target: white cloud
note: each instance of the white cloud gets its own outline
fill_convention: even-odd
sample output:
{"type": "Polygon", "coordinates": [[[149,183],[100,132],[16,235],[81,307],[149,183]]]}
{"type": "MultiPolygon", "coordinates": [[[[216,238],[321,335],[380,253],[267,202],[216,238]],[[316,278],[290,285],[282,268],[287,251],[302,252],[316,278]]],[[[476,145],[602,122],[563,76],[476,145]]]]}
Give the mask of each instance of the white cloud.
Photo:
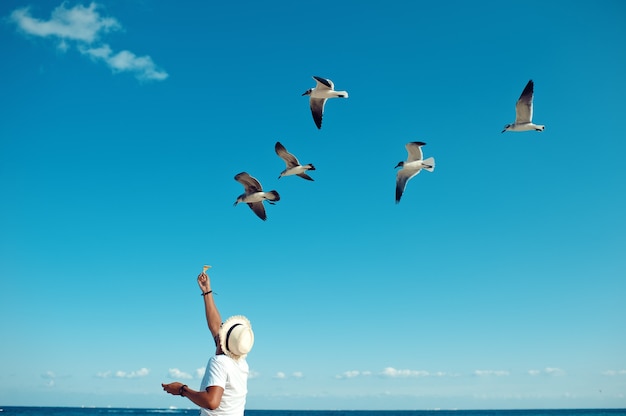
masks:
{"type": "Polygon", "coordinates": [[[96,375],[97,378],[110,378],[112,376],[112,372],[110,371],[107,371],[103,372],[98,372],[96,375]]]}
{"type": "Polygon", "coordinates": [[[95,60],[103,60],[115,73],[122,72],[130,72],[134,73],[137,79],[144,80],[164,80],[169,76],[166,72],[158,69],[150,56],[139,57],[131,52],[126,50],[114,54],[108,43],[96,48],[79,48],[81,53],[90,57],[95,60]]]}
{"type": "Polygon", "coordinates": [[[256,372],[257,371],[250,370],[248,378],[251,379],[255,379],[260,377],[260,373],[256,372]]]}
{"type": "Polygon", "coordinates": [[[361,376],[367,376],[371,375],[371,371],[364,371],[352,370],[350,371],[346,371],[343,373],[335,376],[335,378],[340,379],[346,379],[353,378],[361,376]]]}
{"type": "Polygon", "coordinates": [[[561,369],[557,368],[551,368],[549,367],[544,370],[544,371],[546,374],[554,376],[560,376],[565,375],[565,371],[561,369]]]}
{"type": "Polygon", "coordinates": [[[195,371],[195,377],[199,379],[201,379],[204,377],[206,369],[205,367],[200,367],[202,368],[197,368],[195,371]]]}
{"type": "MultiPolygon", "coordinates": [[[[460,374],[452,374],[440,371],[432,373],[422,370],[396,369],[392,367],[388,367],[376,374],[379,376],[389,378],[406,378],[429,377],[458,377],[460,374]]],[[[350,370],[335,376],[336,379],[349,379],[359,377],[365,377],[373,375],[371,371],[350,370]]]]}
{"type": "Polygon", "coordinates": [[[41,374],[41,377],[45,379],[55,379],[56,377],[55,373],[51,371],[44,372],[46,373],[41,374]]]}
{"type": "Polygon", "coordinates": [[[121,26],[115,18],[109,18],[101,17],[96,10],[97,6],[95,3],[91,3],[89,7],[78,5],[70,9],[65,8],[65,3],[62,4],[52,11],[50,20],[46,21],[34,18],[30,14],[30,10],[28,7],[15,10],[11,13],[11,18],[18,26],[24,32],[31,35],[43,37],[48,37],[48,36],[90,43],[94,42],[99,36],[101,32],[105,33],[111,30],[121,29],[121,26]]]}
{"type": "Polygon", "coordinates": [[[440,371],[436,371],[438,372],[430,373],[429,374],[430,376],[435,377],[458,377],[461,375],[458,373],[448,373],[440,371]]]}
{"type": "Polygon", "coordinates": [[[56,375],[53,371],[48,371],[40,375],[45,380],[45,386],[48,387],[54,387],[56,383],[56,375]]]}
{"type": "Polygon", "coordinates": [[[379,374],[385,377],[396,378],[420,377],[425,377],[430,375],[427,371],[419,370],[407,370],[409,369],[401,370],[390,367],[387,367],[379,374]]]}
{"type": "Polygon", "coordinates": [[[277,372],[274,376],[274,378],[279,379],[286,379],[287,377],[285,373],[283,372],[277,372]]]}
{"type": "Polygon", "coordinates": [[[609,376],[622,376],[626,375],[626,370],[608,370],[603,372],[602,371],[602,375],[609,376]]]}
{"type": "Polygon", "coordinates": [[[169,377],[176,379],[191,379],[193,378],[191,374],[182,371],[176,368],[170,368],[168,372],[169,377]]]}
{"type": "Polygon", "coordinates": [[[141,368],[141,369],[137,371],[133,371],[128,373],[123,371],[118,371],[115,373],[115,377],[120,378],[126,378],[130,379],[144,377],[148,375],[149,373],[149,369],[145,368],[141,368]]]}
{"type": "Polygon", "coordinates": [[[49,20],[43,20],[32,17],[28,7],[15,10],[11,14],[11,19],[21,31],[29,35],[59,40],[58,49],[65,51],[70,48],[70,42],[74,42],[81,53],[90,57],[95,61],[102,61],[111,68],[114,73],[127,72],[133,73],[137,79],[144,81],[149,80],[161,81],[167,79],[169,75],[164,71],[158,68],[150,56],[137,56],[133,52],[125,50],[115,53],[108,44],[99,42],[102,36],[110,31],[122,29],[120,23],[114,18],[101,16],[98,11],[98,4],[92,3],[87,7],[78,5],[70,9],[63,3],[54,9],[49,20]]]}
{"type": "Polygon", "coordinates": [[[303,378],[304,376],[303,372],[297,371],[292,374],[293,379],[294,378],[303,378]]]}
{"type": "Polygon", "coordinates": [[[533,369],[528,371],[528,374],[532,376],[546,375],[553,376],[560,376],[565,375],[565,371],[561,369],[557,368],[547,367],[546,369],[540,370],[533,369]]]}
{"type": "Polygon", "coordinates": [[[475,370],[473,374],[476,376],[497,376],[497,377],[510,375],[510,372],[505,370],[475,370]]]}

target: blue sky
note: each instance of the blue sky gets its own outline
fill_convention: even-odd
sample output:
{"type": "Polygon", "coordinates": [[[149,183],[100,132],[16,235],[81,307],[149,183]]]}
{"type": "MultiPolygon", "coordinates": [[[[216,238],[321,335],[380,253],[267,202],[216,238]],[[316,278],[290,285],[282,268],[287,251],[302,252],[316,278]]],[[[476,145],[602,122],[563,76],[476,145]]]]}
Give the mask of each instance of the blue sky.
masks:
{"type": "Polygon", "coordinates": [[[251,319],[257,339],[250,362],[248,409],[381,409],[591,407],[626,407],[626,219],[624,116],[626,88],[626,6],[621,2],[462,2],[254,2],[232,3],[129,1],[76,2],[6,0],[0,3],[0,112],[0,405],[190,407],[188,402],[162,393],[160,383],[178,379],[197,386],[212,349],[195,277],[208,263],[222,316],[245,314],[251,319]],[[245,170],[282,196],[263,223],[244,205],[232,206],[243,188],[232,177],[245,170]],[[394,204],[395,165],[406,158],[405,142],[425,141],[424,156],[436,158],[436,169],[411,179],[400,204],[394,204]],[[535,80],[535,122],[546,125],[545,132],[499,133],[514,117],[514,104],[529,78],[535,80]],[[351,97],[328,102],[321,131],[315,127],[303,92],[314,85],[313,75],[329,78],[351,97]],[[285,166],[273,151],[276,140],[315,168],[312,183],[296,177],[277,178],[285,166]]]}

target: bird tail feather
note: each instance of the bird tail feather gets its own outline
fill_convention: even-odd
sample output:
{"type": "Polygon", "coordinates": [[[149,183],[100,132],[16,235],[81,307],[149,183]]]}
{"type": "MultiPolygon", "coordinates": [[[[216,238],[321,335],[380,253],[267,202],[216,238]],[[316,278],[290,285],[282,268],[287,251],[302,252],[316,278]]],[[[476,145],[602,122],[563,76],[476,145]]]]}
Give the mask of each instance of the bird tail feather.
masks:
{"type": "Polygon", "coordinates": [[[430,172],[433,172],[435,167],[435,160],[433,157],[429,157],[423,161],[424,169],[430,172]]]}
{"type": "Polygon", "coordinates": [[[267,199],[271,201],[278,201],[280,200],[280,196],[278,192],[274,190],[270,191],[267,193],[269,194],[267,199]]]}

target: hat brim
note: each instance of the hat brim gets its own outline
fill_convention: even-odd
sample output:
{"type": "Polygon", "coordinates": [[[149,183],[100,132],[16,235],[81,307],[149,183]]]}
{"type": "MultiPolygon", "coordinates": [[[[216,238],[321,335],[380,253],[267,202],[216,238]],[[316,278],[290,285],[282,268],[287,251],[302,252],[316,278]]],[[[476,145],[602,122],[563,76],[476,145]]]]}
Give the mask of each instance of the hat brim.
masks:
{"type": "Polygon", "coordinates": [[[247,354],[238,355],[232,352],[227,348],[226,343],[228,331],[232,328],[237,325],[243,325],[251,328],[250,322],[245,316],[239,315],[235,315],[227,319],[221,326],[218,333],[220,342],[221,350],[228,356],[235,360],[238,360],[247,356],[247,354]]]}

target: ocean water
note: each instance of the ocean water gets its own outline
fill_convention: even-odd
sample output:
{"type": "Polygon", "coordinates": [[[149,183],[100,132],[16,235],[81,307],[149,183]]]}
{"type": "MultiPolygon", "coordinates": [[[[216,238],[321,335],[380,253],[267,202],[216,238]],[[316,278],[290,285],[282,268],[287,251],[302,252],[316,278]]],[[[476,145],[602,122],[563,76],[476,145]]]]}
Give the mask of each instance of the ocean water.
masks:
{"type": "MultiPolygon", "coordinates": [[[[568,409],[538,410],[442,410],[420,411],[342,411],[338,410],[330,411],[273,410],[245,410],[245,416],[452,416],[583,416],[626,416],[626,409],[568,409]]],[[[98,408],[48,407],[8,407],[0,407],[0,416],[188,416],[197,416],[199,412],[195,409],[132,409],[98,408]]]]}

